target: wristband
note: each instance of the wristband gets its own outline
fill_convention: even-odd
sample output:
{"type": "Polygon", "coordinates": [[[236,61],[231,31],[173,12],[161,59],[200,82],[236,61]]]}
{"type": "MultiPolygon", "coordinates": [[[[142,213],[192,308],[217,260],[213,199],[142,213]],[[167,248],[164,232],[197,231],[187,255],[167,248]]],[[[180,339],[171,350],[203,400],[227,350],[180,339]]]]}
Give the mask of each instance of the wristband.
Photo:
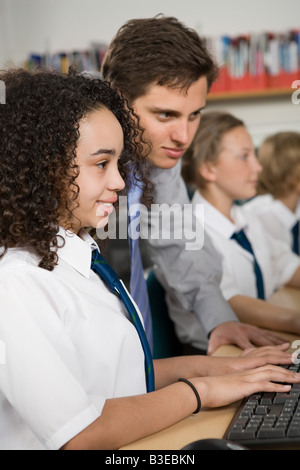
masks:
{"type": "Polygon", "coordinates": [[[188,380],[183,378],[179,378],[178,381],[179,382],[183,382],[190,386],[192,389],[196,397],[197,401],[197,409],[192,413],[195,414],[199,413],[199,412],[201,408],[201,400],[198,392],[194,385],[188,380]]]}

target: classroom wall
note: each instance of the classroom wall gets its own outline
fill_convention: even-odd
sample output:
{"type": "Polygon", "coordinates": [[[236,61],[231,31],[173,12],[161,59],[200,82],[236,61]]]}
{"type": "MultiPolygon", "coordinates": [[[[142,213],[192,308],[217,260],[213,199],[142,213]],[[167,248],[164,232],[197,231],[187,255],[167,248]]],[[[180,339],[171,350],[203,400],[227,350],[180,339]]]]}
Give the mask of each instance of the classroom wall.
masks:
{"type": "MultiPolygon", "coordinates": [[[[282,31],[293,28],[300,28],[300,0],[287,0],[274,2],[274,0],[226,0],[140,0],[0,0],[0,68],[12,63],[19,64],[32,52],[42,53],[47,51],[51,53],[63,50],[85,49],[92,41],[109,43],[118,28],[127,20],[134,17],[147,17],[162,13],[176,17],[205,36],[224,34],[235,35],[252,32],[269,31],[282,31]]],[[[257,145],[267,133],[287,128],[299,130],[300,120],[300,105],[294,105],[289,96],[282,99],[258,100],[218,103],[208,107],[227,109],[243,118],[251,131],[257,145]]]]}
{"type": "Polygon", "coordinates": [[[4,58],[22,60],[30,51],[43,52],[46,48],[51,50],[84,48],[93,40],[109,42],[116,31],[129,18],[153,16],[159,13],[175,16],[204,35],[211,35],[224,33],[233,34],[238,34],[251,31],[272,30],[278,31],[293,27],[299,27],[300,15],[300,0],[254,0],[250,1],[244,0],[113,0],[106,1],[101,0],[0,0],[0,15],[5,24],[0,28],[5,37],[5,45],[4,58]]]}

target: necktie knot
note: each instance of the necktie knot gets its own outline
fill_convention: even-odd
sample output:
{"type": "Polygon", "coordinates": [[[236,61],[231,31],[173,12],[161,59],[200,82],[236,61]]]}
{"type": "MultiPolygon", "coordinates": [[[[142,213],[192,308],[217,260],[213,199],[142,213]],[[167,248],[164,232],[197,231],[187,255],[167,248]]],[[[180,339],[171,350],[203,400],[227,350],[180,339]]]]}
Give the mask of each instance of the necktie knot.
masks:
{"type": "Polygon", "coordinates": [[[245,233],[243,229],[242,229],[239,231],[234,233],[231,237],[231,238],[235,240],[246,249],[250,252],[253,253],[253,250],[248,238],[245,233]]]}
{"type": "Polygon", "coordinates": [[[119,281],[118,276],[100,253],[98,250],[93,250],[92,254],[91,269],[99,274],[101,278],[105,281],[113,292],[116,293],[116,281],[119,281]]]}

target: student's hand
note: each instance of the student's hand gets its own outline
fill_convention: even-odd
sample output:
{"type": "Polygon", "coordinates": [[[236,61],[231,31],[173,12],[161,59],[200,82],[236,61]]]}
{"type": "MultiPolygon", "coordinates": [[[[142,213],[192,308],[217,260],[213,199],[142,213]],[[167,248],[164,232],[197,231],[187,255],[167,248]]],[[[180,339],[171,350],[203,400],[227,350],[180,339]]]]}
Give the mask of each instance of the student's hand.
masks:
{"type": "MultiPolygon", "coordinates": [[[[291,343],[287,342],[280,345],[275,346],[271,346],[259,347],[257,348],[253,347],[243,350],[239,356],[240,357],[253,357],[264,356],[269,353],[278,353],[279,355],[279,359],[282,354],[283,351],[283,356],[281,357],[285,357],[287,356],[292,357],[292,355],[288,353],[287,355],[285,352],[290,348],[290,344],[291,343]]],[[[280,363],[279,361],[278,364],[280,363]]]]}
{"type": "Polygon", "coordinates": [[[246,350],[240,355],[236,357],[207,357],[204,359],[201,355],[201,364],[205,367],[202,371],[202,375],[207,376],[221,375],[244,371],[264,366],[269,364],[274,365],[290,365],[293,361],[293,357],[291,353],[286,351],[289,349],[289,343],[282,345],[269,347],[253,348],[246,350]],[[206,360],[206,366],[204,363],[206,360]]]}
{"type": "Polygon", "coordinates": [[[244,350],[255,347],[267,346],[274,345],[272,346],[283,344],[287,342],[287,339],[273,332],[248,324],[237,322],[226,322],[221,324],[213,330],[210,336],[207,353],[210,355],[220,346],[229,344],[238,346],[240,349],[244,350]]]}
{"type": "Polygon", "coordinates": [[[240,371],[249,369],[269,364],[278,365],[288,365],[293,363],[293,357],[292,353],[286,351],[290,348],[290,343],[286,343],[278,346],[271,346],[256,348],[249,348],[248,350],[244,350],[239,357],[236,358],[235,357],[230,366],[233,370],[240,371]]]}
{"type": "Polygon", "coordinates": [[[201,399],[202,407],[208,407],[213,408],[227,405],[252,394],[264,391],[265,392],[286,393],[290,391],[291,386],[285,384],[300,383],[300,374],[289,371],[283,368],[271,365],[267,365],[259,368],[237,373],[211,377],[198,378],[191,379],[191,381],[197,389],[201,399]]]}

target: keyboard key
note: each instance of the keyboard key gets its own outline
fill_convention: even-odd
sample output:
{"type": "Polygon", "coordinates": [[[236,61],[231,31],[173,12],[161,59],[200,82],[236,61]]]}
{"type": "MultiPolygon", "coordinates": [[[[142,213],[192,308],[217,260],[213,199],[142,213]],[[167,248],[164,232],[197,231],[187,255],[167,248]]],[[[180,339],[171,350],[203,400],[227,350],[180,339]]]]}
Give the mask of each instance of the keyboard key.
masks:
{"type": "Polygon", "coordinates": [[[246,417],[240,416],[237,420],[235,424],[235,425],[239,425],[243,427],[245,426],[249,419],[246,417]]]}
{"type": "Polygon", "coordinates": [[[291,425],[288,430],[287,432],[287,436],[290,437],[300,437],[300,427],[298,426],[293,426],[291,425]]]}
{"type": "Polygon", "coordinates": [[[248,398],[247,402],[252,401],[257,401],[259,403],[263,394],[257,393],[259,394],[254,394],[248,397],[248,398]]]}
{"type": "Polygon", "coordinates": [[[257,415],[267,415],[269,412],[269,408],[266,406],[261,405],[257,406],[255,413],[257,415]]]}
{"type": "Polygon", "coordinates": [[[274,396],[275,398],[275,393],[264,393],[261,399],[260,404],[263,405],[271,405],[273,402],[274,396]]]}
{"type": "Polygon", "coordinates": [[[260,429],[258,432],[257,437],[260,439],[265,439],[265,438],[269,439],[280,438],[284,438],[285,436],[285,430],[282,428],[272,428],[270,429],[260,429]]]}
{"type": "Polygon", "coordinates": [[[247,430],[239,430],[241,431],[236,430],[232,430],[229,434],[228,439],[231,440],[239,440],[254,439],[256,434],[254,430],[249,430],[245,429],[247,430]]]}
{"type": "Polygon", "coordinates": [[[285,403],[288,398],[289,400],[289,394],[279,393],[275,396],[273,403],[276,404],[283,404],[285,403]]]}

